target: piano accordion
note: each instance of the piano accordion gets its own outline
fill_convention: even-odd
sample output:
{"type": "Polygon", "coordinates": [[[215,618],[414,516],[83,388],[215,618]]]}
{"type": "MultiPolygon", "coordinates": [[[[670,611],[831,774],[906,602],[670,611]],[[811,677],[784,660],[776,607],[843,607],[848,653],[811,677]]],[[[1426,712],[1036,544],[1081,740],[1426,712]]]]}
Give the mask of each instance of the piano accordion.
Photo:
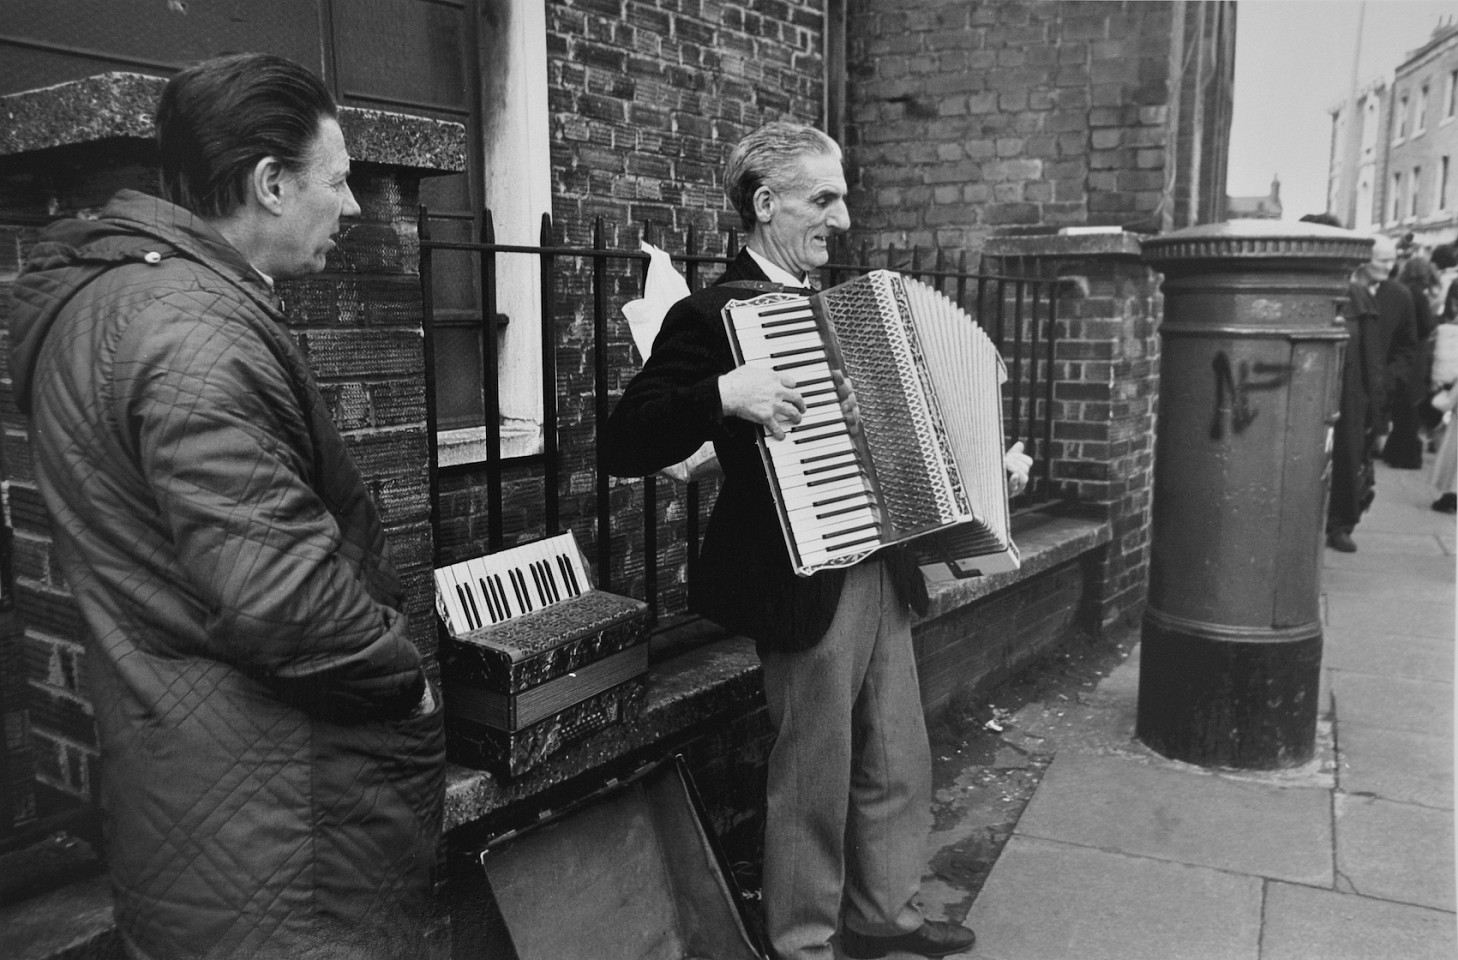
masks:
{"type": "Polygon", "coordinates": [[[759,444],[794,570],[804,577],[824,569],[851,565],[890,545],[908,543],[929,580],[938,581],[1016,569],[1021,561],[1011,535],[1004,458],[1001,394],[1007,371],[995,345],[970,315],[932,287],[888,271],[877,271],[810,296],[770,293],[726,305],[722,315],[736,361],[792,375],[808,409],[782,441],[763,430],[759,444]],[[855,392],[860,429],[848,426],[836,388],[836,374],[844,376],[855,392]]]}
{"type": "Polygon", "coordinates": [[[643,701],[648,663],[648,608],[644,602],[593,588],[571,532],[434,570],[437,608],[449,634],[440,647],[448,754],[451,761],[508,776],[519,775],[569,744],[613,723],[634,718],[643,701]]]}

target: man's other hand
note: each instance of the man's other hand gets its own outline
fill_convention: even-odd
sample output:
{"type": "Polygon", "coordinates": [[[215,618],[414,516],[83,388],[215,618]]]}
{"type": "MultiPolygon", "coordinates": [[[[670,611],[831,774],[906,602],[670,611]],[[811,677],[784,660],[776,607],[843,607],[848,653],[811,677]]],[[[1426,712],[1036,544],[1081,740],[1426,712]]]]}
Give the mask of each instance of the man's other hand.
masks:
{"type": "Polygon", "coordinates": [[[1005,454],[1004,462],[1008,477],[1008,497],[1014,497],[1020,494],[1027,486],[1033,461],[1031,457],[1023,453],[1024,444],[1020,441],[1011,446],[1005,454]]]}

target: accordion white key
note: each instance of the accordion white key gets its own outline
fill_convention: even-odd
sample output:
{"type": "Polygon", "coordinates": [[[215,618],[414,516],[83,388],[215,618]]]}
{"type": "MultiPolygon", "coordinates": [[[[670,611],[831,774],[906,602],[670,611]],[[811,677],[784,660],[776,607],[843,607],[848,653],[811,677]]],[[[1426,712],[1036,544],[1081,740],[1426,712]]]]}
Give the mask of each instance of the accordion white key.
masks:
{"type": "Polygon", "coordinates": [[[763,430],[759,443],[795,573],[807,576],[824,569],[851,565],[888,546],[909,542],[926,576],[935,581],[1016,569],[1021,561],[1011,535],[1003,447],[1001,388],[1007,372],[994,343],[967,312],[927,285],[883,269],[810,296],[772,293],[725,305],[723,317],[736,361],[791,375],[808,406],[802,419],[779,441],[763,430]],[[848,426],[836,391],[835,374],[843,374],[855,392],[860,428],[848,426]]]}

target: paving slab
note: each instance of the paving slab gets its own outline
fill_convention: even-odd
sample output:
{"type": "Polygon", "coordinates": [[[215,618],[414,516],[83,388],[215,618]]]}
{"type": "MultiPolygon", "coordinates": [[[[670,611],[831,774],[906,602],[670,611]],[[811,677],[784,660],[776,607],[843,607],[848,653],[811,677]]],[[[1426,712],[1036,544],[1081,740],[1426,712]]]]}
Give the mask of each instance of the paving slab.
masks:
{"type": "Polygon", "coordinates": [[[1326,600],[1326,625],[1333,629],[1378,634],[1391,633],[1395,628],[1407,635],[1453,639],[1455,634],[1455,609],[1452,600],[1406,600],[1396,605],[1383,602],[1383,598],[1345,594],[1328,594],[1326,600]]]}
{"type": "MultiPolygon", "coordinates": [[[[1431,510],[1431,504],[1437,495],[1426,483],[1412,485],[1398,495],[1389,486],[1386,502],[1380,510],[1375,506],[1364,516],[1356,529],[1358,533],[1365,531],[1400,534],[1418,534],[1433,535],[1454,524],[1452,516],[1431,510]]],[[[1378,497],[1382,498],[1384,493],[1379,487],[1378,497]]]]}
{"type": "Polygon", "coordinates": [[[1449,810],[1454,809],[1454,739],[1451,731],[1437,735],[1343,723],[1340,728],[1338,783],[1343,793],[1372,795],[1383,799],[1449,810]]]}
{"type": "Polygon", "coordinates": [[[1375,960],[1379,958],[1399,958],[1403,960],[1450,960],[1458,955],[1458,931],[1451,913],[1273,881],[1267,888],[1260,960],[1375,960]]]}
{"type": "Polygon", "coordinates": [[[1361,569],[1370,565],[1373,558],[1389,555],[1404,555],[1431,556],[1437,560],[1445,555],[1441,541],[1444,531],[1435,528],[1421,532],[1399,532],[1377,529],[1372,524],[1364,522],[1353,531],[1352,538],[1358,548],[1356,553],[1344,554],[1329,548],[1324,549],[1324,566],[1336,569],[1361,569]]]}
{"type": "Polygon", "coordinates": [[[1338,793],[1335,801],[1336,860],[1339,875],[1337,889],[1364,896],[1451,911],[1455,909],[1454,823],[1452,811],[1338,793]]]}
{"type": "Polygon", "coordinates": [[[1412,637],[1388,633],[1374,634],[1332,628],[1323,632],[1323,667],[1353,672],[1451,683],[1454,677],[1455,663],[1455,645],[1451,638],[1427,637],[1412,637]]]}
{"type": "Polygon", "coordinates": [[[1251,960],[1259,960],[1261,881],[1253,877],[1025,837],[1015,836],[1008,842],[965,921],[978,934],[974,960],[1251,960]]]}
{"type": "Polygon", "coordinates": [[[1329,676],[1339,731],[1352,724],[1438,735],[1453,729],[1454,686],[1450,683],[1332,670],[1329,676]]]}
{"type": "Polygon", "coordinates": [[[1321,588],[1326,592],[1346,596],[1371,596],[1376,598],[1451,601],[1454,596],[1454,566],[1447,557],[1413,557],[1402,555],[1382,556],[1379,568],[1330,568],[1323,570],[1320,581],[1321,588]]]}
{"type": "Polygon", "coordinates": [[[1253,875],[1328,886],[1332,883],[1330,798],[1326,789],[1275,786],[1220,777],[1185,765],[1154,765],[1120,757],[1059,752],[1016,827],[1016,834],[1253,875]]]}

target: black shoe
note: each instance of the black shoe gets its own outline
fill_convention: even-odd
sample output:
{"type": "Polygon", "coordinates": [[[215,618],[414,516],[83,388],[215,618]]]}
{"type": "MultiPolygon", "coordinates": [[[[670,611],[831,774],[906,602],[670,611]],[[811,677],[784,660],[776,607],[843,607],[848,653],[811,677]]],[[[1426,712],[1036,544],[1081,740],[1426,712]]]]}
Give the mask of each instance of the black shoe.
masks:
{"type": "Polygon", "coordinates": [[[1327,534],[1327,545],[1340,552],[1353,553],[1357,551],[1357,546],[1351,536],[1350,532],[1343,530],[1333,530],[1327,534]]]}
{"type": "Polygon", "coordinates": [[[1432,509],[1436,511],[1453,514],[1458,512],[1458,494],[1452,493],[1445,493],[1437,500],[1432,503],[1432,509]]]}
{"type": "Polygon", "coordinates": [[[840,949],[849,957],[859,960],[884,957],[891,951],[901,951],[928,957],[942,957],[971,949],[976,939],[974,931],[950,921],[925,920],[921,927],[913,932],[891,936],[873,936],[846,929],[840,933],[840,949]]]}

